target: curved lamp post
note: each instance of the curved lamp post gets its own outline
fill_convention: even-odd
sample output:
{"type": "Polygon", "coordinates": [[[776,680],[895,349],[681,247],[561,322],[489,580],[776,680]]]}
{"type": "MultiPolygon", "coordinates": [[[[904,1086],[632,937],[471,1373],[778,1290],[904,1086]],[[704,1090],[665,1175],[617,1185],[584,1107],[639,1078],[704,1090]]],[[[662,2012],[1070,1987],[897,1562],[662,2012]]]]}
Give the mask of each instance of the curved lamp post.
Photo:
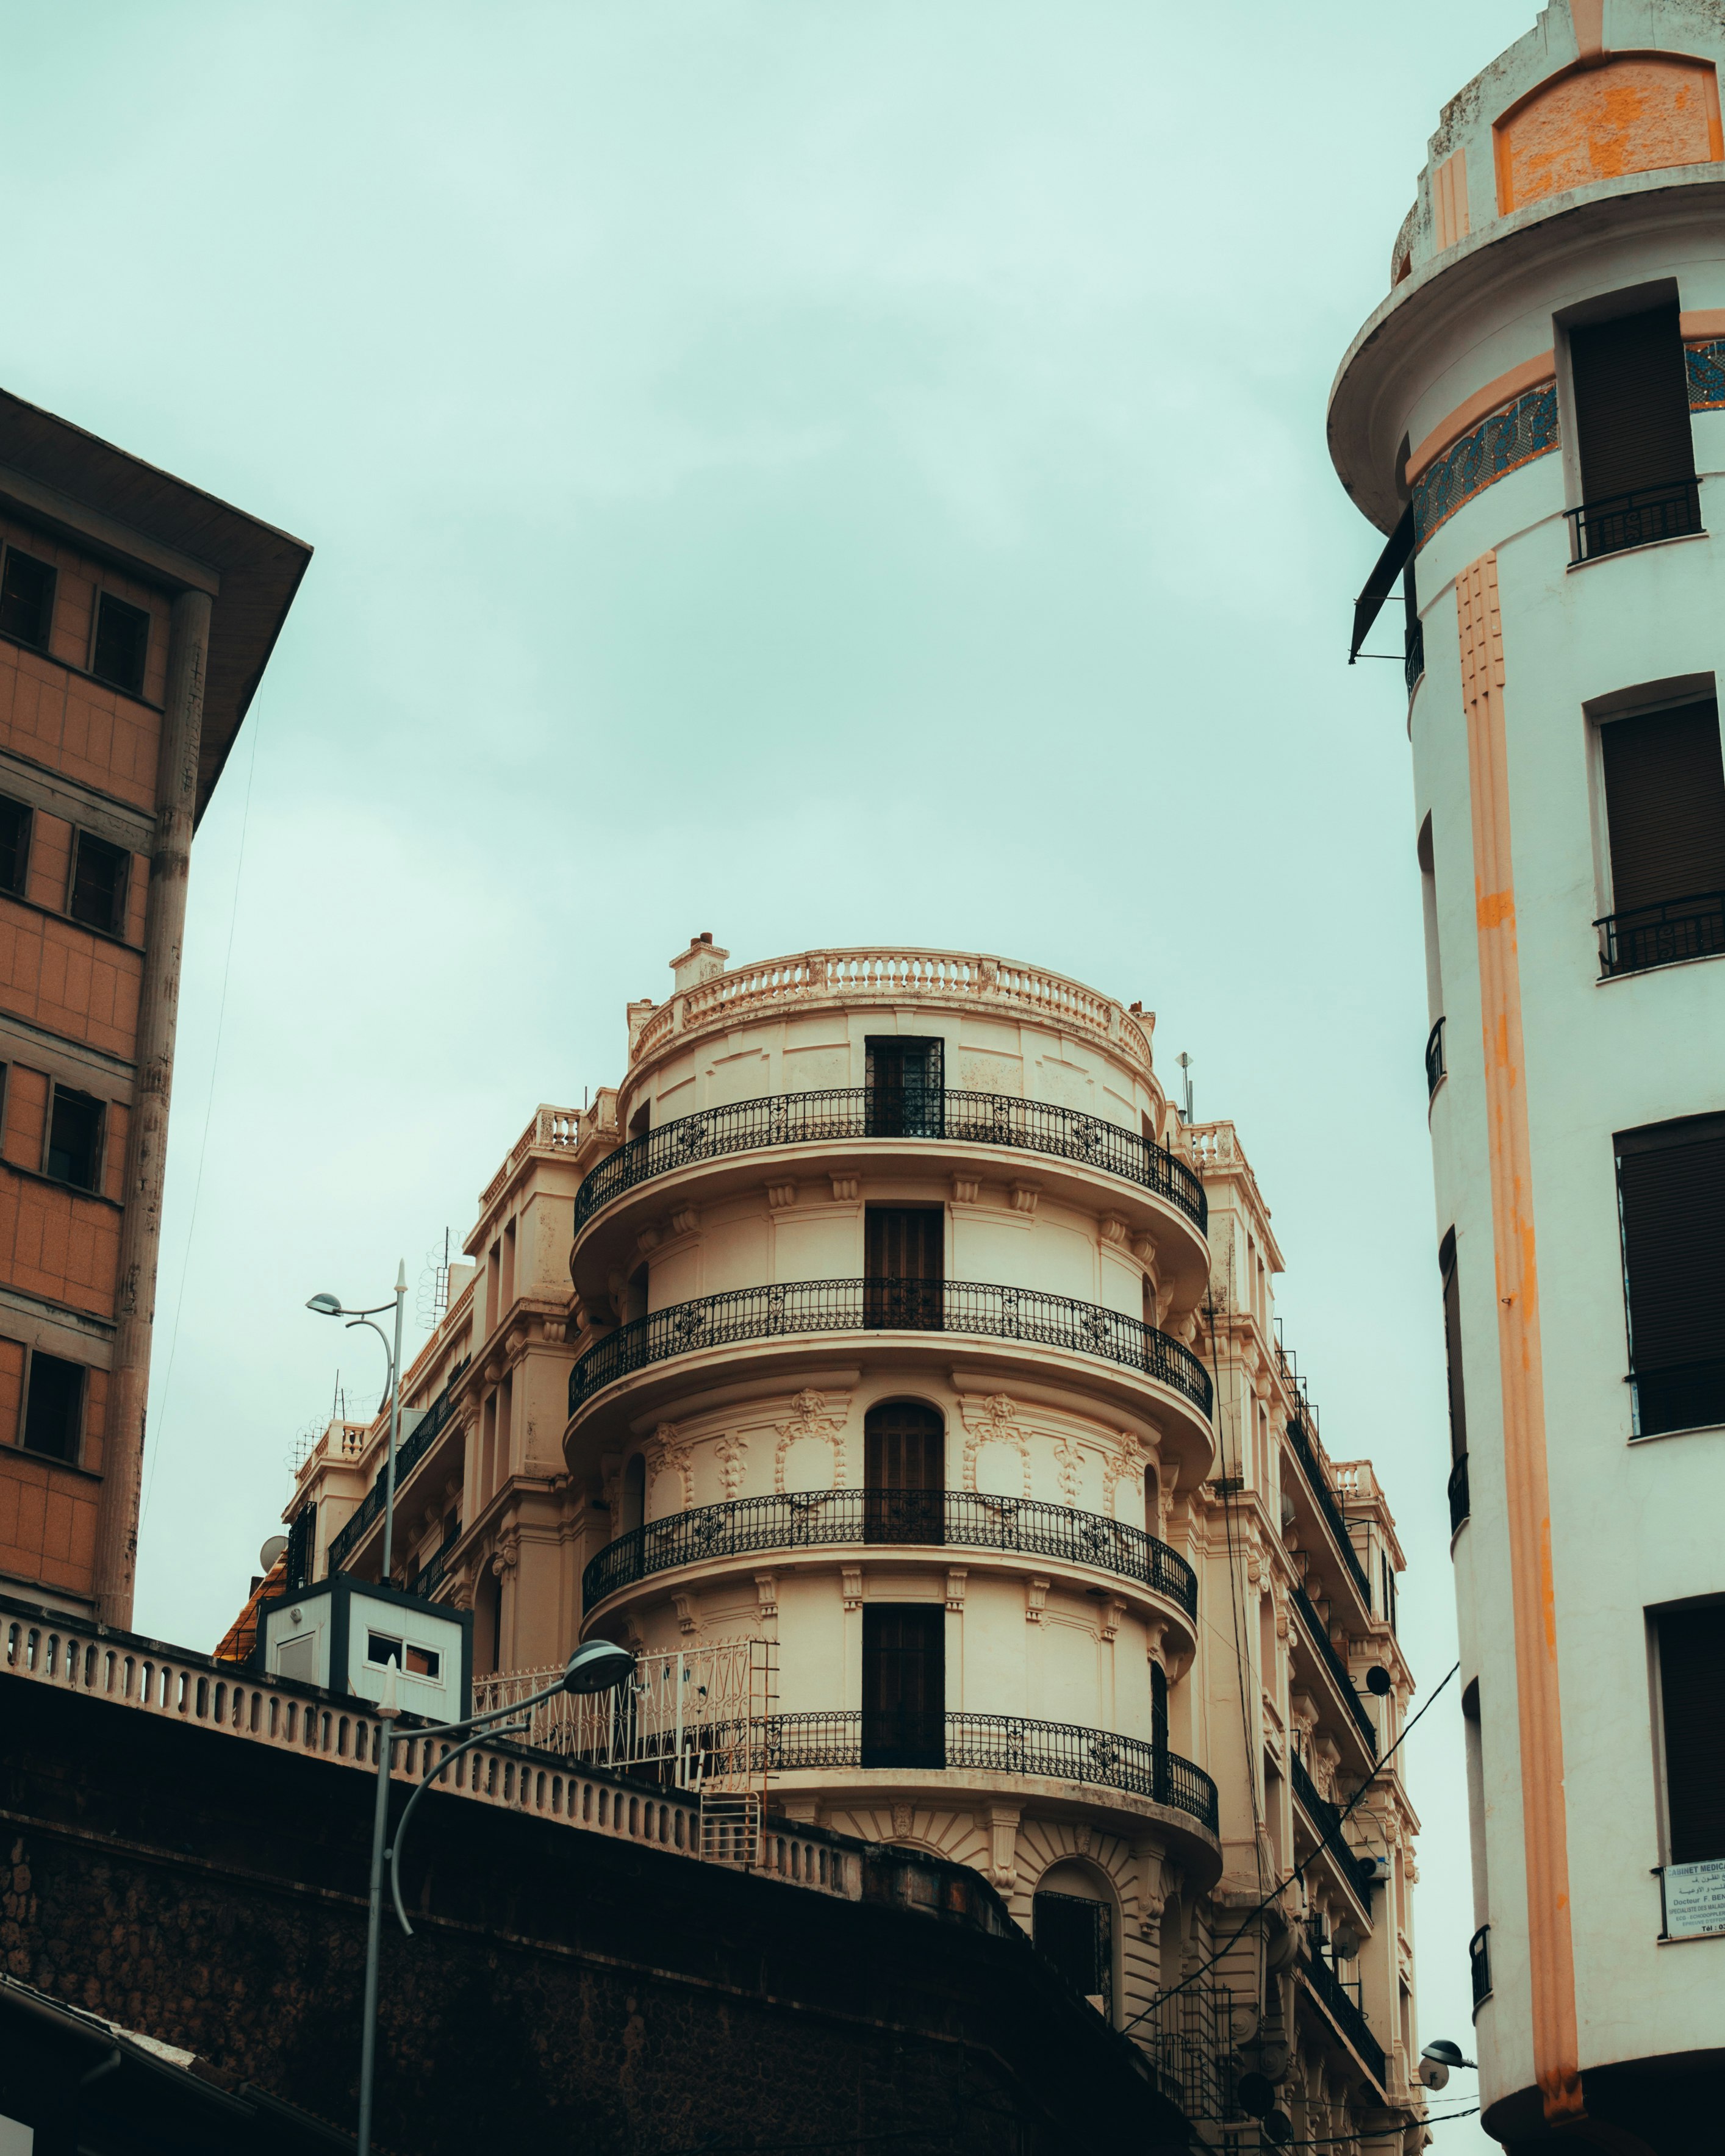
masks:
{"type": "Polygon", "coordinates": [[[560,1677],[550,1686],[516,1703],[454,1722],[414,1729],[410,1738],[428,1740],[448,1737],[461,1738],[431,1774],[416,1784],[398,1824],[393,1844],[386,1850],[390,1764],[394,1744],[410,1737],[398,1737],[393,1725],[401,1712],[397,1700],[397,1664],[385,1665],[382,1696],[378,1703],[377,1796],[374,1810],[365,1976],[357,2156],[370,2156],[376,2054],[376,2030],[382,1875],[387,1857],[396,1913],[405,1936],[413,1936],[399,1890],[399,1862],[406,1830],[420,1798],[451,1764],[488,1737],[524,1734],[531,1724],[516,1719],[537,1705],[563,1693],[593,1694],[614,1690],[632,1673],[634,1657],[610,1641],[593,1640],[575,1649],[560,1677]]]}
{"type": "Polygon", "coordinates": [[[348,1319],[347,1330],[363,1325],[375,1332],[383,1343],[389,1366],[390,1424],[386,1464],[384,1516],[380,1579],[386,1586],[391,1583],[396,1466],[400,1423],[400,1377],[403,1312],[406,1287],[405,1264],[400,1260],[393,1301],[394,1319],[393,1347],[374,1318],[393,1306],[388,1304],[365,1309],[348,1309],[332,1294],[319,1293],[310,1298],[305,1306],[318,1314],[348,1319]]]}

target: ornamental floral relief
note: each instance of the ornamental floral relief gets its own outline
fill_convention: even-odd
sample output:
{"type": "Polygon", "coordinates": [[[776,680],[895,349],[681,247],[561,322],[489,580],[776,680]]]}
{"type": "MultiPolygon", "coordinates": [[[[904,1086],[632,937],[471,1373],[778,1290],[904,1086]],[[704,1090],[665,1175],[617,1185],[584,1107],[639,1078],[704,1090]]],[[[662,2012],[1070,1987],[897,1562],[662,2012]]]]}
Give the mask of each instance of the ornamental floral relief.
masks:
{"type": "Polygon", "coordinates": [[[721,1479],[727,1500],[735,1499],[740,1493],[744,1476],[747,1446],[746,1440],[734,1434],[728,1433],[720,1438],[713,1449],[720,1467],[721,1479]]]}
{"type": "Polygon", "coordinates": [[[979,1399],[969,1394],[961,1397],[960,1408],[965,1427],[962,1466],[963,1487],[970,1492],[978,1490],[978,1455],[983,1445],[992,1444],[1011,1449],[1019,1455],[1022,1496],[1028,1500],[1032,1493],[1030,1456],[1027,1436],[1018,1423],[1016,1405],[1008,1395],[994,1394],[979,1399]]]}
{"type": "MultiPolygon", "coordinates": [[[[662,1423],[643,1450],[651,1489],[666,1474],[676,1476],[679,1502],[667,1509],[689,1511],[694,1507],[694,1484],[692,1456],[690,1445],[673,1424],[662,1423]]],[[[650,1507],[656,1517],[665,1508],[650,1507]]]]}
{"type": "Polygon", "coordinates": [[[833,1488],[842,1488],[847,1484],[845,1431],[848,1414],[848,1399],[836,1402],[839,1413],[828,1414],[824,1397],[819,1391],[806,1389],[793,1397],[791,1418],[778,1426],[774,1468],[774,1489],[783,1494],[786,1489],[786,1462],[790,1446],[809,1438],[826,1442],[833,1454],[833,1488]]]}

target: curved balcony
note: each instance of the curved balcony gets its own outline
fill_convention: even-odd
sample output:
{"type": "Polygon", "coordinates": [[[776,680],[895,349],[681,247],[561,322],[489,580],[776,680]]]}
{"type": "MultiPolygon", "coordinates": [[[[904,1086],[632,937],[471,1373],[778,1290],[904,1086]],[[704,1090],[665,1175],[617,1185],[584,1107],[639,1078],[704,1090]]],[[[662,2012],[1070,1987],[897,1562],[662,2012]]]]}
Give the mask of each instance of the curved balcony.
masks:
{"type": "Polygon", "coordinates": [[[765,1722],[766,1770],[776,1774],[803,1771],[919,1768],[1048,1778],[1089,1786],[1119,1789],[1186,1814],[1214,1835],[1218,1828],[1217,1787],[1199,1767],[1147,1741],[1094,1729],[1010,1715],[952,1712],[885,1717],[890,1727],[858,1709],[773,1715],[765,1722]]]}
{"type": "Polygon", "coordinates": [[[929,1140],[1016,1149],[1082,1163],[1129,1181],[1178,1209],[1204,1233],[1207,1225],[1207,1201],[1200,1178],[1167,1148],[1129,1130],[1071,1108],[1011,1096],[949,1090],[916,1094],[855,1087],[796,1093],[721,1106],[684,1116],[628,1142],[589,1172],[576,1196],[573,1225],[578,1237],[589,1219],[623,1194],[674,1171],[732,1155],[806,1144],[822,1145],[863,1140],[929,1140]]]}
{"type": "Polygon", "coordinates": [[[610,1596],[661,1572],[731,1557],[845,1546],[946,1547],[1018,1553],[1094,1567],[1141,1585],[1195,1618],[1198,1581],[1191,1566],[1172,1548],[1140,1528],[1072,1507],[993,1494],[948,1490],[840,1489],[737,1499],[660,1518],[620,1536],[589,1563],[583,1576],[584,1607],[589,1611],[610,1596]]]}
{"type": "Polygon", "coordinates": [[[1052,1293],[983,1283],[860,1278],[792,1282],[732,1291],[685,1301],[629,1322],[597,1342],[578,1360],[570,1373],[568,1402],[571,1415],[615,1381],[667,1360],[732,1345],[825,1335],[891,1332],[898,1335],[965,1336],[1073,1353],[1129,1370],[1168,1388],[1209,1419],[1211,1379],[1193,1352],[1156,1328],[1122,1313],[1052,1293]]]}

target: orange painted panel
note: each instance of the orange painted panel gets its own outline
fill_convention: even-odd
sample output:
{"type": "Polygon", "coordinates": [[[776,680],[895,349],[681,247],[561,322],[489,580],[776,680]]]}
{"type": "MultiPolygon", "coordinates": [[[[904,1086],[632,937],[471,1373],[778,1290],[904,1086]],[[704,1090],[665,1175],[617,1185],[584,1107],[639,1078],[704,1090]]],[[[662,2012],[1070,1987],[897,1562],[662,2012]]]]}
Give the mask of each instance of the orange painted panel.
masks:
{"type": "Polygon", "coordinates": [[[1542,85],[1498,123],[1495,131],[1498,203],[1502,213],[1563,191],[1628,174],[1725,158],[1716,70],[1711,63],[1671,55],[1642,54],[1618,56],[1603,65],[1570,71],[1542,85]]]}

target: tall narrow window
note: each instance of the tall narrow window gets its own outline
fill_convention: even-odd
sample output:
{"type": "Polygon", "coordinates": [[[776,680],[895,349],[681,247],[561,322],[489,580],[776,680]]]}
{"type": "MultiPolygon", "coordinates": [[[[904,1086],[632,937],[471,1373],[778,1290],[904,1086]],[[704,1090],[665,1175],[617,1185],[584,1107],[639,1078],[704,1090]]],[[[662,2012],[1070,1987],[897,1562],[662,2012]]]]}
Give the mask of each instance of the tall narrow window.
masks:
{"type": "Polygon", "coordinates": [[[1656,1618],[1665,1762],[1667,1861],[1671,1866],[1725,1859],[1725,1602],[1662,1611],[1656,1618]]]}
{"type": "Polygon", "coordinates": [[[1583,558],[1700,530],[1685,362],[1677,305],[1673,304],[1571,329],[1568,341],[1584,506],[1577,518],[1583,558]]]}
{"type": "Polygon", "coordinates": [[[50,630],[56,573],[48,563],[8,547],[0,576],[0,633],[36,649],[46,648],[50,630]]]}
{"type": "MultiPolygon", "coordinates": [[[[1096,1892],[1076,1893],[1045,1883],[1036,1889],[1032,1905],[1032,1941],[1074,1989],[1111,2020],[1112,1930],[1111,1906],[1096,1892]]],[[[1069,1887],[1086,1884],[1071,1864],[1055,1866],[1048,1877],[1069,1887]]]]}
{"type": "Polygon", "coordinates": [[[865,1325],[870,1327],[937,1330],[943,1326],[944,1277],[944,1210],[940,1208],[902,1208],[868,1205],[865,1211],[865,1325]]]}
{"type": "Polygon", "coordinates": [[[32,821],[31,811],[25,805],[9,798],[0,798],[0,891],[20,895],[25,888],[32,821]]]}
{"type": "Polygon", "coordinates": [[[149,613],[105,592],[100,595],[91,671],[100,680],[135,697],[142,691],[146,659],[150,621],[149,613]]]}
{"type": "Polygon", "coordinates": [[[77,834],[69,911],[74,919],[109,934],[118,935],[123,932],[130,853],[84,832],[77,834]]]}
{"type": "Polygon", "coordinates": [[[1449,1419],[1452,1460],[1449,1486],[1452,1533],[1469,1516],[1470,1507],[1467,1480],[1467,1443],[1465,1387],[1455,1235],[1453,1228],[1444,1235],[1440,1250],[1449,1419]]]}
{"type": "Polygon", "coordinates": [[[1682,1119],[1617,1134],[1615,1142],[1635,1430],[1639,1436],[1725,1423],[1725,1114],[1682,1119]]]}
{"type": "Polygon", "coordinates": [[[24,1449],[68,1464],[75,1464],[79,1455],[85,1375],[81,1366],[35,1350],[30,1357],[23,1440],[24,1449]]]}
{"type": "Polygon", "coordinates": [[[100,1166],[102,1110],[100,1101],[55,1084],[54,1090],[45,1172],[50,1176],[81,1188],[95,1188],[100,1166]]]}
{"type": "Polygon", "coordinates": [[[940,1039],[894,1036],[870,1036],[865,1040],[866,1135],[881,1137],[939,1137],[944,1132],[943,1041],[940,1039]]]}
{"type": "Polygon", "coordinates": [[[940,1604],[864,1604],[861,1763],[864,1768],[944,1767],[944,1607],[940,1604]]]}
{"type": "Polygon", "coordinates": [[[921,1404],[896,1400],[870,1408],[865,1418],[865,1540],[869,1542],[940,1543],[943,1541],[945,1426],[939,1414],[921,1404]]]}
{"type": "Polygon", "coordinates": [[[1615,974],[1725,951],[1725,778],[1717,705],[1709,700],[1672,710],[1608,721],[1599,730],[1612,886],[1611,911],[1604,922],[1603,969],[1615,974]]]}

